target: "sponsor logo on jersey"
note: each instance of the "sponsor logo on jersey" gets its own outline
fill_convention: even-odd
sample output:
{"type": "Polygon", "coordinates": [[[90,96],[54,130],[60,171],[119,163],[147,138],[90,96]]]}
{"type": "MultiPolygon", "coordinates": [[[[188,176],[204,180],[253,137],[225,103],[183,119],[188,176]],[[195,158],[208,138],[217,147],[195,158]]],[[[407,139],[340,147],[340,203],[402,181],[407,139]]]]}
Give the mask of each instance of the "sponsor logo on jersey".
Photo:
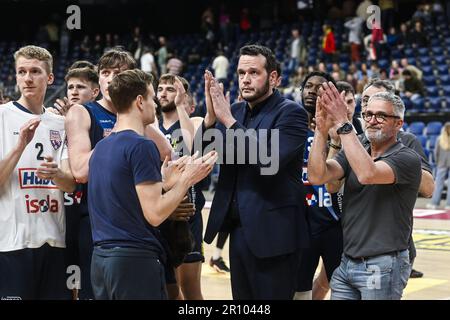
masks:
{"type": "Polygon", "coordinates": [[[311,186],[311,184],[308,180],[307,169],[307,167],[303,167],[302,170],[302,181],[305,186],[311,186]]]}
{"type": "Polygon", "coordinates": [[[38,169],[34,168],[20,168],[18,169],[19,175],[19,185],[21,189],[57,189],[55,183],[51,180],[40,179],[37,175],[36,170],[38,169]]]}
{"type": "Polygon", "coordinates": [[[112,130],[112,128],[104,128],[103,131],[103,136],[104,138],[109,136],[111,134],[112,130]]]}
{"type": "Polygon", "coordinates": [[[75,191],[77,192],[69,193],[64,192],[64,205],[66,206],[70,206],[76,204],[80,204],[83,193],[82,191],[75,191]]]}
{"type": "Polygon", "coordinates": [[[306,194],[306,201],[308,206],[328,207],[332,207],[332,202],[330,193],[326,192],[325,188],[321,187],[322,188],[318,188],[318,192],[317,194],[311,193],[306,194]]]}
{"type": "Polygon", "coordinates": [[[62,143],[62,139],[59,131],[55,130],[50,130],[50,140],[52,147],[56,150],[57,150],[61,147],[62,143]]]}
{"type": "Polygon", "coordinates": [[[31,214],[36,213],[58,213],[59,211],[59,204],[58,200],[50,198],[50,195],[47,195],[46,198],[42,199],[33,198],[28,195],[25,195],[25,201],[27,213],[31,214]]]}

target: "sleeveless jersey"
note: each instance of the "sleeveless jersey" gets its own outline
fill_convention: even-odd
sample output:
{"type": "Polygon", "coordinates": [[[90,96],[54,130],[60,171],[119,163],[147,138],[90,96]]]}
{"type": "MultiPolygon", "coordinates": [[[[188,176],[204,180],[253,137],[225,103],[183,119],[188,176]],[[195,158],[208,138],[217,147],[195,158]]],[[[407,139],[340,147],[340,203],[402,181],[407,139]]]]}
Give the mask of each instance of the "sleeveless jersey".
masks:
{"type": "Polygon", "coordinates": [[[65,248],[65,215],[63,194],[51,180],[42,180],[37,177],[36,171],[40,164],[45,161],[44,156],[51,155],[56,163],[68,158],[64,125],[64,118],[49,112],[37,116],[15,101],[0,106],[0,160],[4,159],[7,155],[17,144],[21,127],[29,120],[40,117],[41,121],[35,132],[34,136],[23,152],[12,174],[3,186],[0,186],[0,251],[4,252],[29,248],[38,248],[47,243],[51,246],[65,248]]]}
{"type": "MultiPolygon", "coordinates": [[[[178,157],[182,157],[184,155],[183,150],[185,153],[189,151],[183,140],[180,123],[179,121],[175,122],[170,128],[166,129],[164,128],[162,120],[159,123],[159,127],[161,131],[165,136],[168,140],[171,145],[174,152],[178,157]]],[[[197,213],[200,212],[201,216],[201,211],[204,206],[205,202],[204,196],[202,192],[202,187],[205,182],[207,178],[204,179],[189,189],[189,195],[190,199],[195,205],[197,213]]]]}
{"type": "Polygon", "coordinates": [[[339,192],[331,194],[327,192],[325,185],[315,186],[311,185],[308,180],[307,170],[309,154],[314,138],[314,133],[308,129],[308,133],[306,147],[304,153],[304,159],[302,179],[306,192],[306,196],[305,200],[307,207],[308,216],[310,224],[312,236],[314,237],[339,221],[340,219],[342,207],[342,196],[339,192]]]}
{"type": "MultiPolygon", "coordinates": [[[[89,134],[92,150],[98,142],[109,135],[114,127],[117,118],[116,114],[112,113],[100,105],[97,101],[86,103],[84,106],[89,113],[91,121],[89,134]]],[[[82,184],[81,191],[81,195],[77,195],[81,198],[79,209],[81,216],[85,216],[89,214],[88,207],[88,184],[82,184]]]]}

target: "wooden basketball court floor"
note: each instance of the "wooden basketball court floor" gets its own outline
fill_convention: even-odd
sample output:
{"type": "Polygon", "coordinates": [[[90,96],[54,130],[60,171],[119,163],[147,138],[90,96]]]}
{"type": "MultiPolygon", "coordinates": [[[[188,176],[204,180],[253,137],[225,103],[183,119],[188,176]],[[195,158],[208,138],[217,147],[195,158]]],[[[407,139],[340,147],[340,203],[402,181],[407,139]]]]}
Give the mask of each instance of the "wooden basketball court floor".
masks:
{"type": "MultiPolygon", "coordinates": [[[[418,199],[414,213],[414,230],[413,235],[417,250],[417,257],[414,264],[414,268],[424,273],[424,278],[410,279],[403,295],[403,300],[450,300],[450,210],[431,210],[423,209],[428,201],[425,199],[418,199]]],[[[209,266],[209,260],[213,252],[215,241],[212,245],[204,244],[205,256],[206,260],[202,268],[202,289],[205,300],[232,300],[229,274],[219,273],[209,266]]],[[[204,226],[206,226],[209,211],[208,204],[203,211],[204,226]]],[[[225,246],[223,256],[229,266],[228,253],[228,240],[225,246]]]]}

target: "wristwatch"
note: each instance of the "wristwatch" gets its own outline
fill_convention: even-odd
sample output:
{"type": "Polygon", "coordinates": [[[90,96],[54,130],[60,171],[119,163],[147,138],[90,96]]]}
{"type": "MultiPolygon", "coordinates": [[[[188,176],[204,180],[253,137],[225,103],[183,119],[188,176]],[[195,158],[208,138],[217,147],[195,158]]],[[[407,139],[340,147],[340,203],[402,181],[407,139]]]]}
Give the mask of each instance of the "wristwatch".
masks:
{"type": "Polygon", "coordinates": [[[349,122],[345,122],[347,123],[342,124],[336,131],[338,135],[343,134],[347,134],[353,131],[353,125],[349,122]]]}

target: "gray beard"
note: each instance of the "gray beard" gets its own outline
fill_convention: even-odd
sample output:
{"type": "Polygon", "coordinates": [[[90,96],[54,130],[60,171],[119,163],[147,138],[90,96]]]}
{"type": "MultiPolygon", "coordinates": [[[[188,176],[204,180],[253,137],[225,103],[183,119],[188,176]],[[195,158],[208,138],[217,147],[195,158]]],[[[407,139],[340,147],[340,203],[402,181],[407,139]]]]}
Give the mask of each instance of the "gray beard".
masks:
{"type": "Polygon", "coordinates": [[[373,132],[369,133],[365,127],[365,129],[364,134],[371,143],[375,143],[378,144],[388,140],[390,138],[385,134],[380,131],[382,130],[376,131],[374,134],[373,132]]]}

